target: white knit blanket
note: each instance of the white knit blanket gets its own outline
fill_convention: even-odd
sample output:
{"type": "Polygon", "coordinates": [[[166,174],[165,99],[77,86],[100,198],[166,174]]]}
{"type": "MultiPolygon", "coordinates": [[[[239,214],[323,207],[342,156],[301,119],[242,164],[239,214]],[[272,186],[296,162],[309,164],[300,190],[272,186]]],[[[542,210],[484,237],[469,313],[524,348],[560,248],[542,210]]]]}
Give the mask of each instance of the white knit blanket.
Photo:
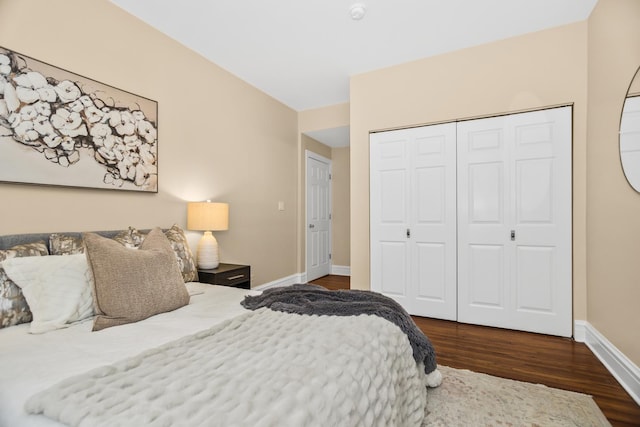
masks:
{"type": "Polygon", "coordinates": [[[424,417],[426,394],[424,367],[416,364],[408,338],[397,326],[377,316],[308,316],[261,309],[229,320],[210,329],[181,339],[110,366],[103,367],[65,381],[33,396],[25,403],[28,413],[40,414],[71,426],[297,426],[420,426],[424,417]]]}

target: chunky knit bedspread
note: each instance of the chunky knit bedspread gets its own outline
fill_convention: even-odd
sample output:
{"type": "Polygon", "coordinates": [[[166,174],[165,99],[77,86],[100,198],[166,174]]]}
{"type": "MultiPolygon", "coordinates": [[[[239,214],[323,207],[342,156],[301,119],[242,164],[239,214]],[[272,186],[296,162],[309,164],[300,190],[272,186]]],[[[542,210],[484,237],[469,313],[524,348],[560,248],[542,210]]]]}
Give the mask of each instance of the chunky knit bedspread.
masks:
{"type": "Polygon", "coordinates": [[[67,380],[30,398],[25,405],[28,412],[46,416],[71,426],[380,426],[420,426],[424,416],[426,394],[424,366],[415,362],[408,338],[396,325],[375,315],[343,316],[310,316],[274,311],[263,308],[229,320],[212,328],[146,352],[138,356],[67,380]]]}
{"type": "Polygon", "coordinates": [[[397,325],[407,336],[412,347],[414,359],[419,363],[423,363],[426,374],[431,374],[428,379],[428,385],[434,387],[440,385],[441,375],[437,368],[437,364],[435,350],[427,336],[418,328],[411,317],[400,304],[388,297],[376,292],[361,290],[343,290],[331,291],[321,286],[308,284],[296,284],[291,286],[270,288],[258,295],[247,295],[241,303],[245,308],[253,310],[264,307],[283,312],[311,315],[351,316],[364,314],[377,315],[397,325]]]}

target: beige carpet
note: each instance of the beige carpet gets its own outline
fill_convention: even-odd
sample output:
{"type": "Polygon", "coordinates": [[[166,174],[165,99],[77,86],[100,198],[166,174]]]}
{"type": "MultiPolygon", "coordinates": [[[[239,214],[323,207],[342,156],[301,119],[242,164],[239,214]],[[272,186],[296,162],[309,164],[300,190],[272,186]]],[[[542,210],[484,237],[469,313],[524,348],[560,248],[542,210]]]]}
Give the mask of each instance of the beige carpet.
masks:
{"type": "Polygon", "coordinates": [[[583,394],[561,390],[540,385],[499,378],[466,370],[461,370],[440,366],[444,381],[440,387],[428,390],[426,418],[422,426],[554,426],[583,426],[611,426],[591,397],[583,394]]]}

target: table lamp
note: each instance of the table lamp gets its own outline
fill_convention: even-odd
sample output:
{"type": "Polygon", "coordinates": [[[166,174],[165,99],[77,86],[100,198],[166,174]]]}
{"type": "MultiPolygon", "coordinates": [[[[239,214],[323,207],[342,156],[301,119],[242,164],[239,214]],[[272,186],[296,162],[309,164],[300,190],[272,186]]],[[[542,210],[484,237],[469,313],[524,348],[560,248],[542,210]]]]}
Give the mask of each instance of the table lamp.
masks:
{"type": "Polygon", "coordinates": [[[187,229],[197,231],[205,231],[197,246],[197,263],[199,268],[206,269],[211,269],[216,268],[219,264],[219,253],[217,241],[211,231],[217,231],[228,230],[228,215],[229,207],[227,203],[213,203],[209,201],[205,202],[189,202],[187,208],[187,229]]]}

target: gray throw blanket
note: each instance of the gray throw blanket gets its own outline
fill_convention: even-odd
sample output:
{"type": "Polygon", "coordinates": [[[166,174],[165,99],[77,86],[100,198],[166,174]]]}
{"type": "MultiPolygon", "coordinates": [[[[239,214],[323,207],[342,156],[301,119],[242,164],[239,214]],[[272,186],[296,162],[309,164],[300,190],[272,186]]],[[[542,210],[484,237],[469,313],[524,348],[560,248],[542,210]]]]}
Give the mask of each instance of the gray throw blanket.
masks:
{"type": "Polygon", "coordinates": [[[408,313],[396,302],[390,298],[376,292],[357,290],[348,290],[330,291],[320,286],[305,284],[297,284],[292,286],[271,288],[264,291],[261,295],[251,296],[246,296],[241,305],[248,309],[253,310],[265,307],[275,311],[311,315],[355,316],[362,314],[379,316],[397,325],[405,333],[409,340],[413,351],[413,356],[417,363],[423,362],[426,374],[433,372],[437,367],[435,351],[430,341],[418,327],[408,313]]]}

